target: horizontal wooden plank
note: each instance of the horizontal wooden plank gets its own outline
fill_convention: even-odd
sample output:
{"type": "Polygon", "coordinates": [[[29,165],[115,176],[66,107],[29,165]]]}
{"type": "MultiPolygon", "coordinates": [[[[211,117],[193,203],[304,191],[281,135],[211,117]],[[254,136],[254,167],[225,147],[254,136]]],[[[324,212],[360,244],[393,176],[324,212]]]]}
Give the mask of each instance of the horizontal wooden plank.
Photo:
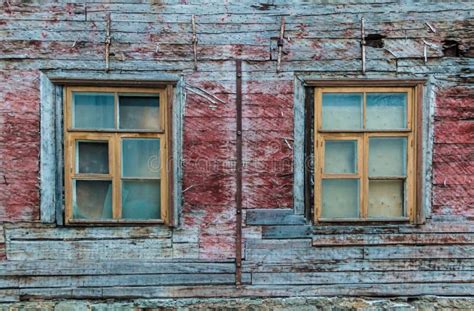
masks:
{"type": "MultiPolygon", "coordinates": [[[[426,3],[422,6],[417,6],[413,3],[405,3],[402,8],[398,3],[388,3],[384,5],[374,5],[374,3],[348,5],[344,2],[339,2],[340,6],[330,5],[324,5],[320,3],[300,3],[296,5],[285,5],[270,7],[266,10],[258,10],[254,3],[236,3],[224,6],[212,1],[204,4],[185,5],[181,4],[156,6],[152,4],[143,4],[134,8],[130,3],[124,4],[116,4],[104,7],[102,4],[97,6],[91,5],[91,10],[87,15],[87,20],[103,22],[107,12],[112,12],[112,21],[133,21],[165,23],[169,22],[190,23],[191,15],[197,14],[197,24],[220,23],[232,23],[253,24],[257,20],[263,23],[275,24],[279,15],[288,15],[287,22],[308,24],[323,20],[330,14],[337,21],[347,21],[350,15],[370,15],[372,23],[376,24],[387,20],[387,11],[390,12],[390,20],[397,21],[406,20],[406,15],[410,14],[411,20],[416,21],[426,19],[436,13],[440,20],[460,20],[469,16],[468,8],[450,3],[426,3]]],[[[12,6],[8,12],[1,12],[0,18],[8,20],[16,19],[31,20],[52,20],[56,21],[75,20],[85,20],[84,6],[76,3],[67,10],[59,10],[50,4],[45,7],[31,5],[27,7],[20,7],[12,6]]]]}
{"type": "Polygon", "coordinates": [[[29,226],[31,227],[12,225],[6,225],[5,232],[7,240],[58,240],[75,241],[86,240],[109,239],[129,239],[152,238],[167,238],[171,237],[171,229],[165,226],[125,226],[103,227],[53,227],[45,226],[37,227],[29,226]]]}
{"type": "Polygon", "coordinates": [[[461,283],[473,281],[474,275],[474,271],[402,271],[391,271],[390,273],[382,272],[346,272],[308,272],[290,273],[286,272],[278,273],[252,273],[252,285],[281,285],[285,284],[292,285],[306,285],[313,284],[317,285],[332,284],[354,284],[363,283],[368,284],[373,283],[377,284],[390,283],[427,283],[432,282],[461,283]]]}
{"type": "Polygon", "coordinates": [[[265,239],[281,239],[302,238],[310,238],[312,234],[312,226],[306,225],[289,225],[287,226],[266,226],[262,228],[262,237],[265,239]]]}
{"type": "Polygon", "coordinates": [[[330,247],[360,245],[358,246],[371,245],[439,245],[462,244],[474,244],[474,233],[460,234],[452,233],[446,232],[448,233],[436,233],[432,234],[426,233],[389,234],[361,234],[323,235],[317,235],[313,236],[313,246],[318,247],[330,247]]]}
{"type": "Polygon", "coordinates": [[[301,215],[295,215],[293,209],[248,209],[246,212],[246,224],[249,225],[301,225],[306,224],[306,219],[301,215]]]}
{"type": "Polygon", "coordinates": [[[404,226],[400,226],[400,233],[407,233],[411,232],[416,233],[461,233],[474,233],[474,222],[470,221],[466,219],[462,219],[462,221],[452,222],[453,221],[435,222],[430,222],[424,225],[418,226],[410,226],[406,227],[404,226]]]}
{"type": "Polygon", "coordinates": [[[235,263],[231,261],[224,262],[192,261],[175,260],[171,261],[151,261],[131,259],[129,260],[113,260],[103,261],[97,260],[87,261],[73,260],[75,261],[59,260],[19,261],[8,261],[0,262],[0,276],[39,276],[84,275],[107,275],[111,274],[118,275],[126,274],[130,275],[137,274],[174,274],[201,273],[205,274],[216,273],[235,273],[235,263]]]}
{"type": "Polygon", "coordinates": [[[313,226],[313,235],[341,235],[348,234],[346,235],[369,234],[394,234],[398,233],[401,227],[406,226],[412,226],[407,224],[399,225],[401,224],[394,224],[390,223],[366,225],[362,223],[358,225],[354,224],[355,223],[349,224],[350,223],[340,224],[322,223],[317,225],[313,226]]]}
{"type": "Polygon", "coordinates": [[[374,260],[357,259],[325,260],[317,260],[309,262],[284,262],[264,264],[245,261],[243,263],[243,271],[248,272],[333,272],[356,271],[367,271],[374,272],[379,271],[389,273],[393,271],[459,271],[463,270],[470,271],[474,271],[474,259],[428,259],[396,259],[374,260]]]}
{"type": "MultiPolygon", "coordinates": [[[[0,277],[0,288],[33,288],[37,287],[44,288],[70,288],[93,287],[99,287],[104,288],[109,287],[132,286],[160,286],[183,285],[216,285],[235,284],[235,273],[227,274],[223,273],[215,274],[209,274],[203,273],[193,274],[187,274],[150,274],[96,275],[50,276],[33,276],[11,277],[0,277]]],[[[244,273],[242,276],[242,283],[250,283],[250,274],[244,273]]]]}
{"type": "Polygon", "coordinates": [[[407,234],[411,233],[420,235],[424,233],[438,234],[449,233],[458,234],[467,233],[466,237],[473,238],[469,233],[474,233],[474,224],[468,221],[464,222],[456,221],[458,222],[447,221],[449,222],[429,222],[424,225],[417,226],[409,224],[396,224],[362,225],[357,226],[346,224],[342,225],[320,224],[311,226],[309,225],[270,225],[262,228],[262,237],[268,239],[273,239],[304,238],[315,237],[315,239],[321,238],[327,235],[355,236],[362,235],[385,235],[402,236],[399,234],[407,234]]]}
{"type": "MultiPolygon", "coordinates": [[[[311,60],[284,62],[282,64],[281,74],[276,77],[274,73],[275,61],[263,61],[247,62],[243,63],[243,80],[256,79],[264,79],[265,75],[274,79],[282,77],[290,78],[295,71],[332,72],[339,72],[343,71],[356,72],[359,70],[361,63],[359,59],[333,59],[316,61],[311,60]],[[287,72],[287,76],[283,75],[287,72]]],[[[0,59],[0,69],[14,68],[20,70],[33,70],[39,68],[46,70],[55,70],[61,68],[64,70],[101,70],[104,66],[104,61],[99,59],[83,60],[78,60],[58,57],[53,59],[18,59],[14,58],[6,59],[0,59]]],[[[128,60],[115,59],[111,58],[110,65],[112,71],[130,71],[134,72],[141,71],[159,71],[177,74],[180,72],[190,74],[194,72],[194,64],[191,58],[181,59],[178,61],[154,60],[149,58],[128,60]]],[[[219,80],[223,75],[223,79],[229,79],[228,71],[235,70],[234,66],[235,62],[231,58],[226,60],[204,61],[199,61],[199,73],[208,73],[207,80],[219,80]]],[[[396,72],[397,70],[395,63],[385,59],[372,59],[367,64],[368,70],[381,73],[388,72],[396,72]]]]}
{"type": "Polygon", "coordinates": [[[369,259],[395,259],[428,258],[440,258],[453,259],[457,258],[462,259],[474,259],[474,246],[468,245],[454,245],[452,246],[391,246],[383,247],[377,246],[364,248],[364,258],[369,259]]]}
{"type": "Polygon", "coordinates": [[[19,289],[0,289],[0,302],[2,303],[19,301],[20,300],[19,289]]]}
{"type": "Polygon", "coordinates": [[[345,284],[323,285],[283,285],[278,286],[250,285],[240,287],[221,285],[217,291],[214,286],[192,286],[128,287],[88,288],[42,288],[20,289],[19,293],[23,299],[67,299],[73,298],[77,299],[86,298],[115,299],[154,298],[182,298],[193,297],[202,298],[225,297],[281,297],[298,296],[302,297],[317,296],[357,296],[384,297],[432,295],[447,296],[470,296],[474,290],[474,283],[432,283],[427,284],[405,283],[381,284],[345,284]]]}
{"type": "Polygon", "coordinates": [[[172,254],[171,239],[151,239],[143,238],[141,239],[118,239],[107,240],[103,239],[75,241],[41,240],[7,240],[6,248],[7,252],[7,258],[10,260],[32,261],[37,260],[118,260],[122,259],[153,260],[167,258],[171,258],[172,254]]]}
{"type": "Polygon", "coordinates": [[[359,259],[363,258],[363,248],[357,247],[322,248],[315,248],[311,247],[305,248],[282,248],[277,245],[271,247],[254,249],[250,248],[246,250],[246,258],[249,262],[265,264],[283,262],[308,262],[316,260],[327,260],[350,259],[359,259]]]}

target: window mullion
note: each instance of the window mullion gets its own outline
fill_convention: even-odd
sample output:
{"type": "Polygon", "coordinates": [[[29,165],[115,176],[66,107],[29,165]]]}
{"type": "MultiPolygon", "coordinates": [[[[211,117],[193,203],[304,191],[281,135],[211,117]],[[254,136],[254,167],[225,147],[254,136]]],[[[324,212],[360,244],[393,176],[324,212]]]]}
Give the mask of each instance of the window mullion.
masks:
{"type": "Polygon", "coordinates": [[[367,219],[368,215],[368,134],[364,132],[362,139],[362,146],[361,150],[362,154],[360,158],[362,162],[361,183],[360,191],[361,201],[361,218],[367,219]]]}
{"type": "Polygon", "coordinates": [[[366,94],[368,93],[364,92],[363,95],[363,108],[362,106],[363,114],[363,128],[365,131],[366,127],[366,118],[367,120],[366,115],[366,94]]]}
{"type": "MultiPolygon", "coordinates": [[[[360,207],[361,211],[360,212],[360,218],[367,219],[368,215],[368,205],[367,207],[368,201],[368,135],[365,131],[362,136],[362,144],[360,160],[362,161],[361,181],[360,180],[361,185],[360,190],[360,202],[361,200],[360,207]]],[[[367,92],[364,92],[363,95],[363,126],[364,132],[366,129],[366,122],[367,124],[366,117],[366,104],[367,92]]]]}
{"type": "Polygon", "coordinates": [[[120,127],[119,122],[119,101],[118,92],[115,92],[114,95],[114,122],[115,128],[117,131],[120,127]]]}
{"type": "Polygon", "coordinates": [[[114,154],[112,161],[113,168],[113,188],[114,192],[113,199],[114,197],[113,204],[113,219],[121,219],[121,188],[121,154],[120,150],[121,144],[120,138],[121,138],[120,134],[115,133],[112,138],[113,142],[113,146],[114,154]]]}

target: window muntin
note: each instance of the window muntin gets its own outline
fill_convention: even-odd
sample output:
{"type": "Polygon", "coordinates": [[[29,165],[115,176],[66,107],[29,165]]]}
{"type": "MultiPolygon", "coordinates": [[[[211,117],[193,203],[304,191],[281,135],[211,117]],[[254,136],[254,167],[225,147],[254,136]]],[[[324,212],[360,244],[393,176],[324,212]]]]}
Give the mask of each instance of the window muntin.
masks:
{"type": "Polygon", "coordinates": [[[65,212],[66,223],[131,223],[150,222],[163,223],[167,221],[168,192],[167,179],[167,144],[168,134],[165,125],[168,119],[166,93],[164,89],[137,88],[113,88],[67,87],[65,106],[65,193],[66,197],[65,212]]]}
{"type": "Polygon", "coordinates": [[[403,220],[414,219],[414,162],[415,153],[414,134],[414,89],[407,87],[324,87],[315,89],[315,190],[315,221],[358,221],[403,220]]]}

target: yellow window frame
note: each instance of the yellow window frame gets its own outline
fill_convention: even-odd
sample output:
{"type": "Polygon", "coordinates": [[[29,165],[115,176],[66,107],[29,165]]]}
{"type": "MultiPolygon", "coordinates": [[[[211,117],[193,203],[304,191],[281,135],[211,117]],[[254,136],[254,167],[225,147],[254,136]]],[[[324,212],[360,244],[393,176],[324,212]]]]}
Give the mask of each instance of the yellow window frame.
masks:
{"type": "Polygon", "coordinates": [[[98,87],[70,86],[64,89],[65,95],[64,108],[64,142],[65,196],[65,223],[70,225],[77,224],[120,224],[135,223],[168,224],[170,200],[169,193],[169,158],[170,132],[171,128],[168,103],[169,90],[165,88],[98,87]],[[160,138],[160,209],[161,215],[160,219],[149,219],[145,220],[121,219],[122,203],[122,182],[121,169],[122,165],[121,152],[122,148],[121,143],[123,138],[160,138]],[[82,219],[73,219],[73,180],[112,180],[112,211],[113,219],[88,220],[82,219]],[[114,111],[115,129],[76,129],[72,127],[73,92],[114,93],[114,111]],[[160,96],[160,129],[156,130],[128,129],[118,129],[117,124],[118,117],[119,94],[135,95],[146,94],[155,94],[160,96]],[[77,174],[76,169],[76,141],[108,141],[109,150],[109,174],[77,174]]]}
{"type": "Polygon", "coordinates": [[[315,223],[324,222],[382,222],[386,221],[415,222],[417,215],[417,192],[416,182],[417,175],[417,140],[418,122],[417,117],[419,113],[417,107],[417,100],[420,96],[418,87],[388,87],[366,86],[325,86],[321,87],[315,87],[314,92],[314,175],[315,179],[314,186],[314,219],[315,223]],[[368,168],[368,143],[370,137],[407,137],[407,155],[406,189],[404,199],[406,203],[404,217],[368,218],[368,187],[369,183],[368,168]],[[323,93],[363,93],[363,103],[362,110],[363,124],[362,129],[350,130],[326,130],[322,128],[322,97],[323,93]],[[350,178],[359,180],[359,218],[321,218],[322,204],[322,179],[339,178],[343,179],[350,178]],[[366,129],[366,93],[407,93],[407,109],[406,113],[407,127],[403,129],[366,129]],[[358,146],[357,165],[358,169],[357,174],[325,174],[323,170],[324,164],[324,140],[357,140],[358,146]]]}

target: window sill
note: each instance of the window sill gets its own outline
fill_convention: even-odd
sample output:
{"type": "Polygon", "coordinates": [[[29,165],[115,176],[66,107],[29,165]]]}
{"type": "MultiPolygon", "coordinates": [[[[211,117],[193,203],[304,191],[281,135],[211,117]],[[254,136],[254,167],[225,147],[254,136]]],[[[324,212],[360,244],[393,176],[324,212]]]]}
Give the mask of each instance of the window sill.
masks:
{"type": "Polygon", "coordinates": [[[343,218],[334,219],[322,218],[318,219],[314,224],[315,226],[320,225],[344,225],[348,224],[353,225],[362,225],[360,226],[370,225],[391,224],[405,224],[410,223],[410,219],[407,217],[399,217],[397,218],[371,219],[365,219],[343,218]]]}
{"type": "Polygon", "coordinates": [[[166,223],[162,220],[157,219],[155,220],[124,220],[120,219],[114,220],[79,220],[68,220],[66,223],[67,226],[96,226],[100,225],[105,226],[126,226],[131,225],[129,226],[138,225],[163,225],[166,223]]]}

